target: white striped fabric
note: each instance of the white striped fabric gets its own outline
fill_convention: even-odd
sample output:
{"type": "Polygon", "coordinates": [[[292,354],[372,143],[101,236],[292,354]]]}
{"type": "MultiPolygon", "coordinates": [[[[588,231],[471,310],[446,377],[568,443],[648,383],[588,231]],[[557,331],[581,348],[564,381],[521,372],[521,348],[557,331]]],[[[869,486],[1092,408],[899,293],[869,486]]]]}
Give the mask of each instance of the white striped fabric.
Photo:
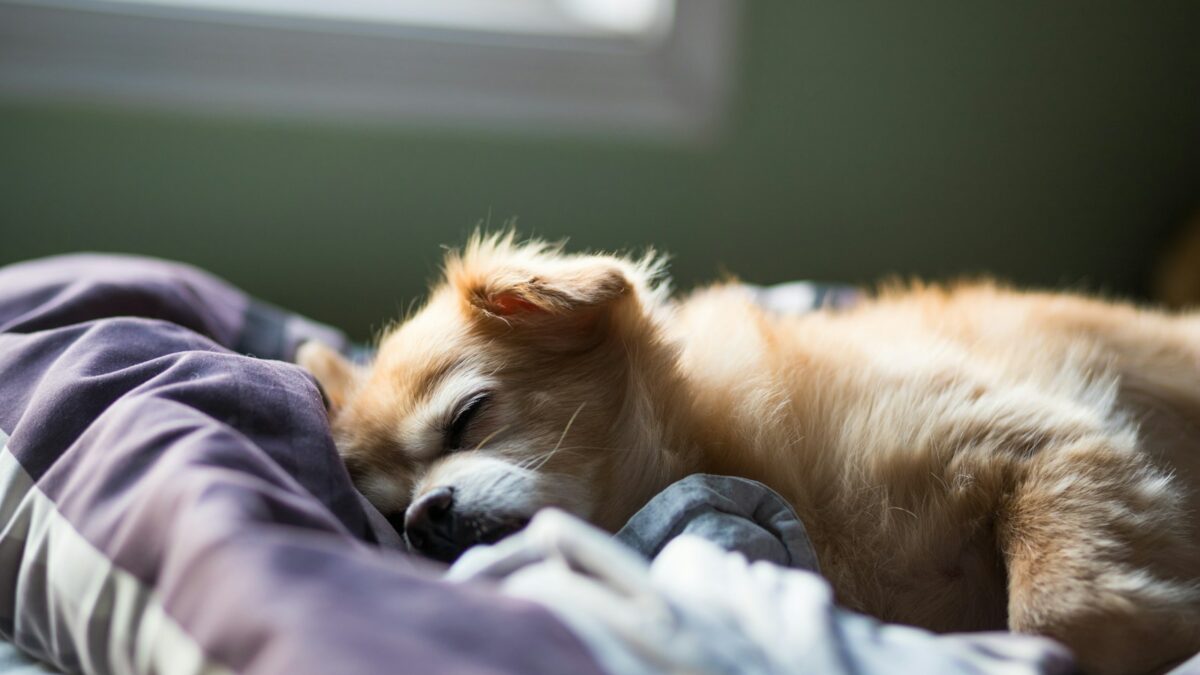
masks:
{"type": "Polygon", "coordinates": [[[7,436],[0,430],[0,542],[0,612],[12,612],[14,633],[3,637],[22,650],[62,670],[92,673],[158,673],[169,675],[230,672],[207,657],[197,643],[166,613],[158,595],[130,574],[114,566],[103,553],[82,537],[38,488],[7,447],[7,436]]]}

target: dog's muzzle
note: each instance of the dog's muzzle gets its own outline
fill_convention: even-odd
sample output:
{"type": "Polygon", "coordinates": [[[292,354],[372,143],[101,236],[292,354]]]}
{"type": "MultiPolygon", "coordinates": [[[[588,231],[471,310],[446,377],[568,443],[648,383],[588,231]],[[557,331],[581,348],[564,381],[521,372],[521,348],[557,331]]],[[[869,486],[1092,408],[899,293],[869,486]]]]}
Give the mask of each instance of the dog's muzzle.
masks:
{"type": "Polygon", "coordinates": [[[452,562],[471,546],[495,542],[522,529],[528,524],[529,518],[524,516],[468,513],[455,501],[455,490],[451,487],[439,487],[421,496],[408,507],[404,519],[404,535],[410,550],[438,561],[452,562]]]}

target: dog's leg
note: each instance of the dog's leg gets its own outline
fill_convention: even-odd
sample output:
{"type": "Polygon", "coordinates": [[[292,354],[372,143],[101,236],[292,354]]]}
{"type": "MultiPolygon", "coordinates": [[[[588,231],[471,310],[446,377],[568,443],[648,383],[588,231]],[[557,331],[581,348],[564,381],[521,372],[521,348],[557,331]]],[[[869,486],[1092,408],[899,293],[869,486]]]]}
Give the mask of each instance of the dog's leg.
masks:
{"type": "Polygon", "coordinates": [[[1015,631],[1048,635],[1068,645],[1088,673],[1156,673],[1200,650],[1200,555],[1196,542],[1191,541],[1181,486],[1169,475],[1153,467],[1137,448],[1134,433],[1128,431],[1108,436],[1097,436],[1043,451],[1027,461],[1003,511],[998,533],[1008,566],[1010,627],[1015,631]]]}

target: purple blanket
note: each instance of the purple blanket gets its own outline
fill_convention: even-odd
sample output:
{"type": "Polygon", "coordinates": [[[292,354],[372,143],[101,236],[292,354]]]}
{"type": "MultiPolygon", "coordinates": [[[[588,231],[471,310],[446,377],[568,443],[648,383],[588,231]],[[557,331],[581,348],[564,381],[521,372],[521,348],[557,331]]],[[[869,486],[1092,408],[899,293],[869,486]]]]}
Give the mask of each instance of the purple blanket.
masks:
{"type": "Polygon", "coordinates": [[[597,666],[576,638],[544,609],[475,586],[441,583],[433,569],[377,544],[395,542],[394,534],[353,489],[330,438],[321,394],[309,375],[288,362],[300,340],[315,336],[335,345],[341,337],[324,328],[255,302],[222,282],[186,266],[130,257],[72,255],[0,268],[0,607],[0,634],[28,653],[63,670],[95,672],[414,673],[597,673],[597,666]]]}

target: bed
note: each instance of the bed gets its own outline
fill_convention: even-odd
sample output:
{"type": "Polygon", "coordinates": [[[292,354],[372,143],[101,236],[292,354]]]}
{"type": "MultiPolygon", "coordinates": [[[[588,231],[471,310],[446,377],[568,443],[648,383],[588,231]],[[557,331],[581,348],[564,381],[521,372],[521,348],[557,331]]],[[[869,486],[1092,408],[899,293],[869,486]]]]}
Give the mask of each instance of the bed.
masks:
{"type": "MultiPolygon", "coordinates": [[[[253,299],[217,278],[183,264],[124,256],[74,254],[0,268],[0,638],[0,673],[386,673],[823,672],[1071,672],[1070,656],[1050,641],[1002,635],[945,637],[879,623],[835,608],[799,522],[785,503],[762,485],[730,477],[690,476],[651,502],[614,538],[559,512],[540,514],[528,530],[495,546],[473,550],[451,570],[406,555],[401,536],[354,490],[330,437],[323,395],[311,376],[290,362],[298,345],[312,338],[348,351],[353,348],[340,332],[253,299]]],[[[804,311],[820,305],[853,302],[854,293],[802,285],[746,290],[779,311],[804,311]]]]}

